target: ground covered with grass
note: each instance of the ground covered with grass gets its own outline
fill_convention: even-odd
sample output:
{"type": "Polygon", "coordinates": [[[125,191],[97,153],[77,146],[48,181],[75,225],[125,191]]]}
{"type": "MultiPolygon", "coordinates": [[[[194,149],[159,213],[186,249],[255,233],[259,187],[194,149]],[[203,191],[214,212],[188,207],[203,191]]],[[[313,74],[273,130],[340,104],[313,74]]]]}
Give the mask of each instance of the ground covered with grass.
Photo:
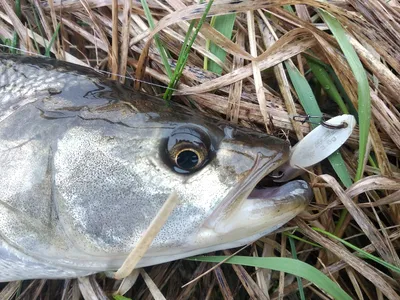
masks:
{"type": "Polygon", "coordinates": [[[172,262],[136,271],[123,280],[111,279],[102,274],[85,278],[61,281],[39,280],[1,284],[0,299],[138,299],[345,299],[400,299],[400,171],[399,167],[400,137],[400,7],[398,0],[334,0],[330,1],[298,0],[212,0],[206,1],[158,0],[15,0],[0,0],[0,27],[1,51],[31,55],[43,55],[93,67],[139,90],[190,106],[200,111],[287,139],[294,145],[324,118],[345,114],[355,115],[357,126],[345,144],[328,158],[301,176],[312,185],[315,197],[306,211],[277,232],[265,237],[235,253],[235,258],[225,259],[236,251],[228,250],[195,259],[172,262]],[[314,117],[296,120],[298,115],[314,117]]]}

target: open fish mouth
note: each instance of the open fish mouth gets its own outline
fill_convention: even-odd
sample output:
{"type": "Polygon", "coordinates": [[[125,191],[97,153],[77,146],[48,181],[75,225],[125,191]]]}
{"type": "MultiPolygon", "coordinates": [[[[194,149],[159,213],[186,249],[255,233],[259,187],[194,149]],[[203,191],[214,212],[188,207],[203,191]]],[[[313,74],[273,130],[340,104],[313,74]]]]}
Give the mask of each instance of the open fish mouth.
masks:
{"type": "Polygon", "coordinates": [[[212,222],[217,222],[219,218],[223,218],[230,214],[235,210],[240,210],[243,203],[247,201],[251,201],[255,203],[257,201],[263,201],[273,206],[274,205],[280,206],[284,204],[288,205],[291,203],[294,205],[301,204],[305,207],[311,200],[313,196],[310,186],[304,180],[296,180],[277,186],[271,179],[270,174],[286,161],[278,159],[272,160],[268,159],[266,163],[259,153],[256,159],[253,166],[250,171],[251,175],[245,181],[232,191],[215,211],[208,221],[210,226],[212,222]]]}
{"type": "Polygon", "coordinates": [[[295,217],[306,208],[312,198],[312,192],[310,187],[304,180],[296,180],[277,187],[269,187],[261,189],[257,188],[253,189],[247,198],[241,204],[239,208],[234,211],[216,227],[216,230],[228,230],[238,236],[246,234],[253,233],[257,238],[270,233],[276,230],[295,217]]]}
{"type": "Polygon", "coordinates": [[[262,159],[258,158],[255,163],[252,169],[252,175],[228,196],[206,221],[199,235],[209,237],[215,234],[216,240],[220,244],[219,249],[237,247],[253,241],[276,230],[295,217],[307,207],[313,196],[312,190],[308,183],[302,180],[295,180],[279,185],[273,186],[271,178],[268,176],[281,162],[277,164],[269,163],[263,165],[262,159]]]}

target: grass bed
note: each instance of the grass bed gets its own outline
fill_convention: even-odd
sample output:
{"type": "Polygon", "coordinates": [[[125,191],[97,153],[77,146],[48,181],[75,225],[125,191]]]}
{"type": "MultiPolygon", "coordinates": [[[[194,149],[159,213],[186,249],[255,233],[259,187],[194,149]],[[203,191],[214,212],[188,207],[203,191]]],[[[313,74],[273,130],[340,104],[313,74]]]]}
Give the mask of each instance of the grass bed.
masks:
{"type": "Polygon", "coordinates": [[[130,87],[157,95],[163,95],[165,100],[186,103],[224,119],[290,140],[293,145],[310,131],[315,125],[293,121],[292,115],[333,116],[349,112],[355,115],[358,125],[345,145],[327,159],[309,170],[303,178],[313,185],[315,198],[307,211],[278,231],[241,250],[239,255],[226,260],[232,253],[228,250],[205,256],[150,267],[131,275],[123,282],[107,278],[101,274],[87,278],[61,281],[41,280],[0,284],[0,299],[81,299],[84,295],[100,299],[231,299],[282,299],[290,296],[303,299],[384,299],[398,299],[400,295],[400,258],[400,206],[399,202],[400,178],[399,160],[400,154],[400,6],[398,1],[325,1],[303,0],[239,1],[217,0],[210,2],[143,0],[139,1],[117,0],[16,1],[0,0],[0,39],[2,52],[50,56],[109,72],[113,79],[135,78],[130,87]],[[198,277],[192,284],[182,287],[186,282],[198,277]],[[116,291],[123,291],[124,296],[114,295],[116,291]]]}

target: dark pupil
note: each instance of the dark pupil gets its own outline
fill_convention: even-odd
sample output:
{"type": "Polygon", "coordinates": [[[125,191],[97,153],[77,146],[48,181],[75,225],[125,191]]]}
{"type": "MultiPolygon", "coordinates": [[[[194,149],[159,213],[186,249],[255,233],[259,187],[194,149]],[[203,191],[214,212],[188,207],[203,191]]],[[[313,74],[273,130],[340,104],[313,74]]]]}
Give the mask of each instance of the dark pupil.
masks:
{"type": "Polygon", "coordinates": [[[186,170],[189,170],[195,167],[198,163],[199,159],[198,155],[194,152],[190,150],[185,150],[179,153],[176,161],[178,166],[179,167],[186,170]]]}

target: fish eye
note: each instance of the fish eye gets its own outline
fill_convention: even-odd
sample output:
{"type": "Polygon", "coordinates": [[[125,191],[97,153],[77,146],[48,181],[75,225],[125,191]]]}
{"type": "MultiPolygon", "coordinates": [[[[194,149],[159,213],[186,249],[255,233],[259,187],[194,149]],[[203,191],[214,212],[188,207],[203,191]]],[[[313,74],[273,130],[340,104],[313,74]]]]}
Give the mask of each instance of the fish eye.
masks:
{"type": "Polygon", "coordinates": [[[210,149],[210,139],[207,133],[203,130],[194,126],[183,126],[177,128],[173,131],[168,139],[166,150],[170,161],[174,168],[174,170],[180,173],[191,173],[198,170],[206,164],[209,159],[210,149]]]}
{"type": "Polygon", "coordinates": [[[200,155],[195,149],[183,149],[182,151],[178,153],[175,159],[175,162],[177,166],[183,169],[188,170],[195,168],[201,162],[200,155]]]}

